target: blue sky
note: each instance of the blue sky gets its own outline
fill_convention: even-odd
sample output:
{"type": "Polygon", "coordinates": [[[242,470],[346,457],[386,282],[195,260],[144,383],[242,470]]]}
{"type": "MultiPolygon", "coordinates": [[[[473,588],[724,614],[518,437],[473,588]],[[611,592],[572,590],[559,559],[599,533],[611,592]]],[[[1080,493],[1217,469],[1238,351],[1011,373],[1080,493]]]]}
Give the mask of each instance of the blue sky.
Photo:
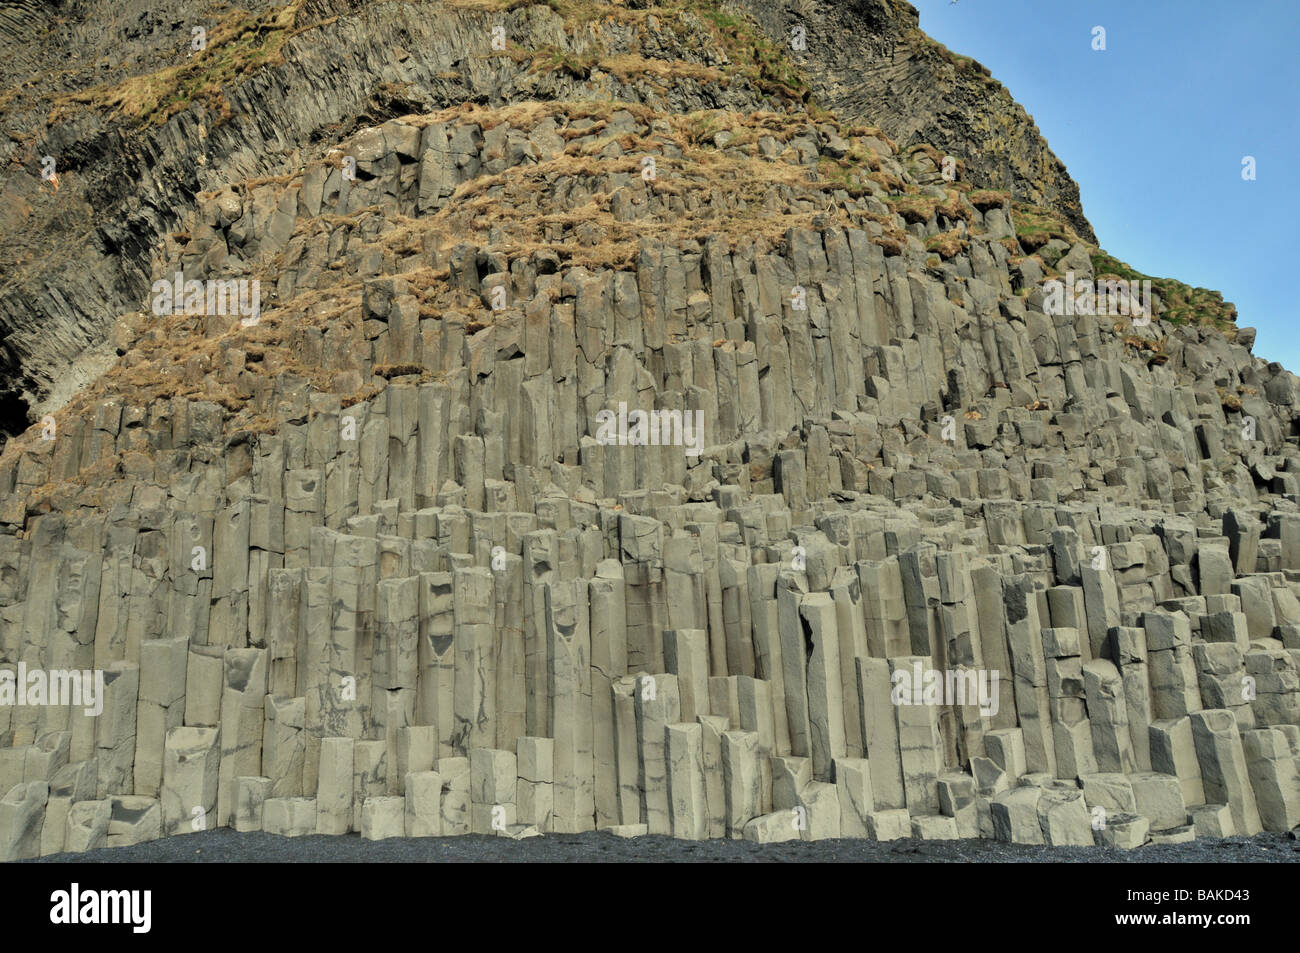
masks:
{"type": "Polygon", "coordinates": [[[1292,262],[1300,189],[1293,167],[1300,161],[1300,55],[1300,3],[1295,0],[1241,0],[1234,2],[1191,0],[911,0],[920,12],[920,27],[946,47],[983,63],[1031,115],[1080,188],[1084,211],[1105,250],[1146,273],[1218,290],[1238,308],[1238,325],[1259,328],[1254,353],[1300,373],[1300,331],[1294,287],[1300,268],[1292,262]],[[1256,157],[1256,181],[1242,181],[1242,159],[1256,157]],[[1093,27],[1105,27],[1106,51],[1092,50],[1093,27]]]}

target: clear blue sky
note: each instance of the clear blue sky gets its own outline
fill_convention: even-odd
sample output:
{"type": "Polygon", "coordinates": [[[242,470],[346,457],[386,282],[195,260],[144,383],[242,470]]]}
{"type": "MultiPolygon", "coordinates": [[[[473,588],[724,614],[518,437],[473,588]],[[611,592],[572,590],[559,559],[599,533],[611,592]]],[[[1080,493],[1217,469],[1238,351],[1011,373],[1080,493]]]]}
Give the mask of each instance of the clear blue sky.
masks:
{"type": "Polygon", "coordinates": [[[1031,115],[1080,188],[1083,207],[1104,249],[1145,273],[1218,290],[1238,308],[1238,325],[1259,328],[1254,353],[1300,374],[1300,330],[1295,286],[1300,277],[1296,240],[1300,182],[1294,171],[1300,160],[1300,0],[1086,0],[957,0],[910,0],[920,12],[920,27],[944,45],[985,65],[1031,115]],[[1106,51],[1092,50],[1092,29],[1099,25],[1106,28],[1106,51]],[[1256,157],[1256,181],[1242,180],[1242,158],[1256,157]]]}

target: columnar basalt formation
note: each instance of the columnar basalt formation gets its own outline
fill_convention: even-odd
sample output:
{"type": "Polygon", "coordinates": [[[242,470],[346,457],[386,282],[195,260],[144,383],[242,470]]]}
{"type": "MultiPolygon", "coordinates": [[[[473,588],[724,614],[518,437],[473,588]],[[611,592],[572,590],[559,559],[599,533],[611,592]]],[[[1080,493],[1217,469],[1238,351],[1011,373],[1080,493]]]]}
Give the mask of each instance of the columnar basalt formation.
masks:
{"type": "Polygon", "coordinates": [[[14,858],[130,843],[222,825],[287,835],[360,832],[365,838],[590,831],[754,840],[982,837],[1027,844],[1120,846],[1286,830],[1300,823],[1300,380],[1250,354],[1250,330],[1144,315],[1048,314],[1045,277],[1101,278],[1095,247],[1018,231],[1011,197],[960,181],[925,184],[884,133],[797,108],[671,111],[627,97],[452,107],[365,126],[283,176],[238,179],[207,192],[150,263],[157,288],[117,324],[120,360],[55,414],[11,441],[0,458],[0,664],[15,701],[0,708],[0,856],[14,858]],[[186,282],[259,282],[260,313],[216,312],[186,282]],[[30,673],[102,672],[98,698],[29,697],[30,673]],[[156,304],[179,271],[182,300],[156,304]]]}

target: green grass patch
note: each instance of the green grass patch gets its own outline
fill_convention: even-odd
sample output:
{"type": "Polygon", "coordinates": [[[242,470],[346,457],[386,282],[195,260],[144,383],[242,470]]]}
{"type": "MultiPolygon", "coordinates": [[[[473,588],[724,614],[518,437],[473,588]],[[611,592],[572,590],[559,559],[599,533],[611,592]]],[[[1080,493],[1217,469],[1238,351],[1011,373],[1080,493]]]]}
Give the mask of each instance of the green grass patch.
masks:
{"type": "Polygon", "coordinates": [[[1224,301],[1221,292],[1189,285],[1176,279],[1156,277],[1144,274],[1098,248],[1090,257],[1097,278],[1113,277],[1126,281],[1151,280],[1152,289],[1160,298],[1166,310],[1158,316],[1176,325],[1210,325],[1224,332],[1236,326],[1237,310],[1234,304],[1224,301]]]}

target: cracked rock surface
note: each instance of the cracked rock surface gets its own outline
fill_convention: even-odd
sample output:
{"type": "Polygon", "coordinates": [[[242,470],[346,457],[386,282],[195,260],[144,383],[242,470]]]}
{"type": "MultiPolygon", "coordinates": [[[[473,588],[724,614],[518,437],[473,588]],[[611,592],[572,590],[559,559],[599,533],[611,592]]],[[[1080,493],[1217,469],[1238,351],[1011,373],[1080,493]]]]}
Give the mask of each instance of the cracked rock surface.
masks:
{"type": "MultiPolygon", "coordinates": [[[[37,335],[10,339],[31,380],[57,378],[102,312],[114,357],[0,454],[0,702],[22,672],[100,672],[99,713],[64,697],[0,705],[0,858],[14,859],[119,846],[219,827],[292,836],[360,832],[364,838],[611,833],[752,841],[970,839],[1065,848],[1177,845],[1290,830],[1300,823],[1300,380],[1251,353],[1253,334],[1214,311],[1194,321],[1166,284],[1148,314],[1051,313],[1045,280],[1105,278],[1109,260],[1064,216],[1044,233],[1041,215],[979,178],[943,178],[931,153],[810,103],[791,75],[744,69],[734,37],[763,50],[761,28],[738,35],[710,4],[610,6],[598,21],[559,7],[295,4],[250,15],[268,37],[294,12],[277,62],[221,85],[221,104],[158,105],[103,162],[137,162],[154,186],[113,190],[100,238],[148,205],[134,257],[114,243],[75,251],[91,312],[28,264],[0,294],[0,320],[32,308],[37,286],[66,301],[37,335]],[[449,84],[376,102],[346,79],[355,68],[449,84]],[[62,351],[42,345],[64,319],[79,328],[62,351]],[[504,17],[509,44],[494,51],[492,27],[504,17]]],[[[107,121],[94,102],[72,102],[65,136],[107,121]]],[[[48,201],[87,194],[71,172],[48,201]]]]}

